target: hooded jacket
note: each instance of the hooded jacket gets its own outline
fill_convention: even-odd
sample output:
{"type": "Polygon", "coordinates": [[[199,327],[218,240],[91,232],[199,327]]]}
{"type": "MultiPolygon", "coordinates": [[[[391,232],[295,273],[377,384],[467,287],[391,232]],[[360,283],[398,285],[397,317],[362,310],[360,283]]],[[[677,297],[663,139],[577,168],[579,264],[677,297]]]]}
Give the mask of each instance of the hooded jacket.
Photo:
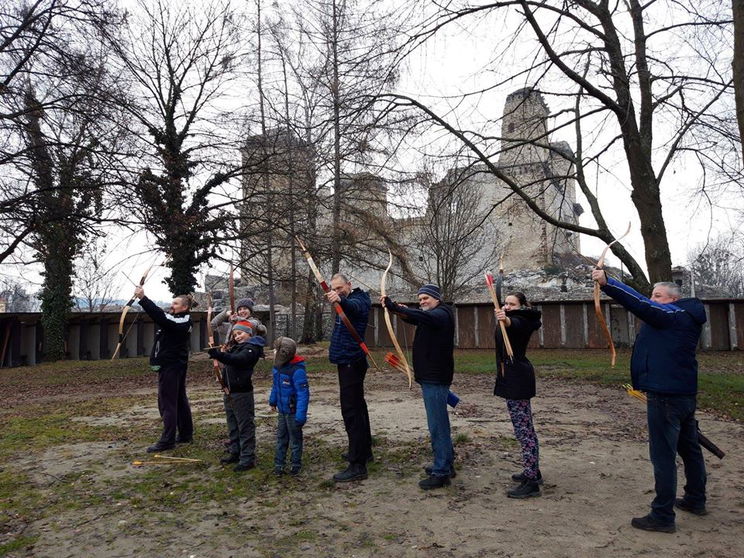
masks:
{"type": "Polygon", "coordinates": [[[307,414],[310,393],[304,358],[296,355],[287,363],[278,368],[275,366],[272,371],[272,388],[269,399],[269,404],[276,407],[279,413],[290,415],[294,415],[297,426],[304,425],[307,419],[307,414]]]}
{"type": "Polygon", "coordinates": [[[651,300],[624,284],[609,277],[608,282],[601,290],[644,322],[635,340],[631,361],[631,374],[633,387],[639,390],[666,394],[693,395],[697,393],[697,377],[698,367],[695,353],[704,324],[707,320],[703,303],[698,298],[684,298],[668,304],[661,304],[651,300]]]}
{"type": "Polygon", "coordinates": [[[255,365],[264,353],[265,339],[260,336],[255,336],[243,343],[236,343],[231,346],[228,352],[222,352],[215,354],[215,359],[224,364],[222,375],[223,381],[231,393],[244,393],[253,391],[252,376],[255,365]]]}
{"type": "Polygon", "coordinates": [[[153,347],[150,358],[150,365],[163,366],[177,364],[187,367],[190,344],[190,335],[192,328],[192,321],[188,312],[173,314],[167,313],[147,297],[143,297],[139,302],[144,311],[152,318],[159,328],[156,333],[153,347]]]}
{"type": "Polygon", "coordinates": [[[508,359],[504,347],[502,332],[500,327],[496,327],[495,333],[496,343],[496,356],[497,372],[494,390],[495,395],[513,400],[521,400],[533,398],[536,393],[536,383],[534,367],[526,356],[526,349],[532,333],[541,327],[541,312],[531,307],[524,307],[506,312],[511,321],[510,327],[506,328],[514,356],[513,360],[508,359]]]}

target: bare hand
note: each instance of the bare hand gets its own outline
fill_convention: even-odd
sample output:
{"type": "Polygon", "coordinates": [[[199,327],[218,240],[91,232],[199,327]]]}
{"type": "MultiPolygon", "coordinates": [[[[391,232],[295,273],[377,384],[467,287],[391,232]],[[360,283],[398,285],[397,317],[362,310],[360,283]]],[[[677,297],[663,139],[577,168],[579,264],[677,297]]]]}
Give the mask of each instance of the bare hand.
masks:
{"type": "Polygon", "coordinates": [[[497,310],[494,309],[494,313],[497,320],[500,321],[505,321],[507,318],[506,314],[503,308],[497,310]]]}
{"type": "Polygon", "coordinates": [[[337,292],[333,291],[329,291],[329,292],[325,294],[331,304],[334,304],[340,302],[341,298],[337,292]]]}
{"type": "Polygon", "coordinates": [[[139,286],[138,286],[136,287],[135,288],[134,297],[140,299],[141,299],[145,297],[145,293],[143,287],[139,286]]]}
{"type": "Polygon", "coordinates": [[[276,412],[277,411],[277,407],[275,405],[271,405],[270,408],[272,412],[276,412]]]}
{"type": "Polygon", "coordinates": [[[594,269],[592,272],[592,280],[597,281],[601,287],[607,285],[607,277],[606,272],[602,269],[594,269]]]}

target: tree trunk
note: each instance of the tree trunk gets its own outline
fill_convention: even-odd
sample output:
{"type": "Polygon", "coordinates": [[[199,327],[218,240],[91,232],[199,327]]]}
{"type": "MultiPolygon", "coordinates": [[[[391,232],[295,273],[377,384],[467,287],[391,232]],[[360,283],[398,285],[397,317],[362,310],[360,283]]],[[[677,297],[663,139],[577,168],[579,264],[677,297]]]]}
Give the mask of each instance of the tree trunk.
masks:
{"type": "Polygon", "coordinates": [[[734,31],[734,54],[732,64],[737,118],[740,137],[740,143],[742,151],[742,159],[744,162],[744,53],[744,21],[744,0],[732,0],[734,31]]]}

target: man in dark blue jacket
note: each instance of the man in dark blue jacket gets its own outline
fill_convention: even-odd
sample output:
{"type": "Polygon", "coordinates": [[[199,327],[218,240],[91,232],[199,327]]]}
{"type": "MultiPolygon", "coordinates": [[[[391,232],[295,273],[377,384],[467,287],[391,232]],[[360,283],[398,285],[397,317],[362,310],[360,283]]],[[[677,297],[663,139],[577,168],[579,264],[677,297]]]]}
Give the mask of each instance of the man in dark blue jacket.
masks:
{"type": "MultiPolygon", "coordinates": [[[[364,394],[364,382],[368,365],[365,353],[337,315],[329,349],[329,361],[337,365],[339,382],[341,411],[348,438],[348,468],[334,475],[333,480],[337,482],[346,482],[367,479],[367,462],[372,459],[370,422],[364,394]]],[[[330,303],[339,303],[360,337],[364,339],[372,301],[367,293],[358,288],[352,288],[351,282],[342,274],[335,274],[331,280],[331,291],[326,295],[330,303]]]]}
{"type": "Polygon", "coordinates": [[[193,436],[193,422],[189,403],[186,393],[186,378],[188,362],[190,337],[192,322],[188,312],[191,306],[191,296],[181,295],[174,298],[171,305],[170,313],[166,313],[146,296],[142,287],[136,287],[135,294],[141,307],[153,320],[158,327],[150,359],[151,369],[158,371],[158,408],[163,421],[163,431],[158,442],[147,448],[147,452],[153,453],[173,449],[176,443],[191,443],[193,436]]]}
{"type": "Polygon", "coordinates": [[[656,496],[651,505],[651,511],[647,516],[632,519],[631,525],[639,529],[672,533],[676,530],[674,507],[698,515],[706,514],[706,471],[698,436],[695,415],[697,387],[697,364],[695,352],[706,318],[705,310],[701,301],[695,298],[680,299],[679,287],[673,282],[655,283],[650,300],[619,281],[607,277],[603,270],[594,270],[591,277],[600,284],[603,291],[644,322],[636,338],[631,359],[631,375],[634,389],[646,391],[650,457],[654,470],[656,496]],[[683,498],[675,500],[677,480],[676,459],[677,452],[683,460],[686,479],[683,498]]]}
{"type": "Polygon", "coordinates": [[[454,310],[448,305],[443,303],[439,287],[430,283],[421,287],[418,292],[420,309],[412,309],[392,301],[386,296],[379,299],[390,311],[401,315],[403,320],[417,326],[413,342],[413,364],[415,381],[421,385],[434,459],[433,465],[427,469],[428,477],[419,482],[419,487],[425,490],[440,488],[450,484],[450,478],[455,475],[453,464],[454,455],[447,404],[449,389],[453,379],[454,369],[454,341],[455,329],[454,310]]]}

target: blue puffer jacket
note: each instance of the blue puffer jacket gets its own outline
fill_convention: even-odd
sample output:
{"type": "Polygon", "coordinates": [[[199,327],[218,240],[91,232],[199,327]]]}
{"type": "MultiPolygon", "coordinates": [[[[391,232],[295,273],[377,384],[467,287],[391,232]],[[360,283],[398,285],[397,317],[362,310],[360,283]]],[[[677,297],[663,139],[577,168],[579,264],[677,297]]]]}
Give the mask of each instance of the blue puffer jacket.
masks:
{"type": "MultiPolygon", "coordinates": [[[[337,315],[329,349],[329,359],[332,364],[342,365],[349,364],[366,357],[363,351],[355,340],[338,315],[337,315]]],[[[358,288],[354,288],[347,297],[342,297],[340,303],[342,308],[362,340],[365,338],[371,304],[370,295],[358,288]]]]}
{"type": "Polygon", "coordinates": [[[277,407],[278,412],[284,414],[294,414],[296,425],[302,425],[306,422],[310,393],[304,358],[295,356],[291,361],[278,369],[274,367],[272,371],[273,381],[269,402],[272,407],[277,407]]]}
{"type": "Polygon", "coordinates": [[[621,282],[608,277],[608,284],[601,289],[644,322],[635,340],[631,362],[632,387],[639,390],[667,394],[694,395],[697,391],[697,374],[698,370],[695,352],[706,318],[705,310],[701,301],[696,298],[681,299],[669,304],[662,304],[652,301],[621,282]]]}

